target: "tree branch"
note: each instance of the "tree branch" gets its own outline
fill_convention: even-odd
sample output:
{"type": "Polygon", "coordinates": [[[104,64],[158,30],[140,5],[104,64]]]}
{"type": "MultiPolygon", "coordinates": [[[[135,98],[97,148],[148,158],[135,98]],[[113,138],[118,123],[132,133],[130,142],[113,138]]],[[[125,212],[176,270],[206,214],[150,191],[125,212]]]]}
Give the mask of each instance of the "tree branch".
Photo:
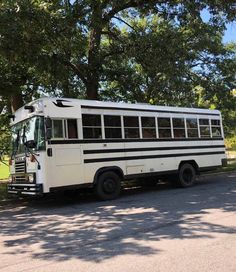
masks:
{"type": "Polygon", "coordinates": [[[120,21],[135,31],[138,31],[136,29],[124,20],[122,18],[115,16],[113,16],[113,18],[120,21]]]}
{"type": "Polygon", "coordinates": [[[117,6],[115,6],[107,13],[103,16],[103,21],[105,22],[109,22],[111,18],[112,18],[119,12],[129,8],[137,8],[139,6],[143,6],[141,5],[151,2],[147,0],[131,0],[126,3],[122,4],[117,4],[117,6]]]}
{"type": "Polygon", "coordinates": [[[88,81],[87,80],[86,76],[84,74],[81,70],[81,68],[82,70],[81,65],[76,65],[67,60],[62,60],[65,65],[69,67],[78,75],[85,85],[86,85],[88,81]]]}

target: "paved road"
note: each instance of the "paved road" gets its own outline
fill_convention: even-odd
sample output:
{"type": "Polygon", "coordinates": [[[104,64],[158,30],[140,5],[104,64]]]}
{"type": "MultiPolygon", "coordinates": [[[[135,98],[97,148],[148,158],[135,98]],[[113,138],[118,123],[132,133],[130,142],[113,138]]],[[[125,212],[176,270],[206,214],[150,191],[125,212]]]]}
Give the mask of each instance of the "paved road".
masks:
{"type": "Polygon", "coordinates": [[[118,200],[106,202],[97,202],[90,196],[72,200],[58,199],[44,201],[20,202],[13,206],[2,206],[0,212],[0,271],[18,271],[40,271],[44,272],[75,271],[97,272],[130,271],[135,272],[166,271],[170,272],[199,271],[229,272],[236,271],[236,174],[230,174],[202,178],[194,187],[186,189],[172,189],[167,185],[160,184],[152,191],[133,189],[126,190],[118,200]]]}

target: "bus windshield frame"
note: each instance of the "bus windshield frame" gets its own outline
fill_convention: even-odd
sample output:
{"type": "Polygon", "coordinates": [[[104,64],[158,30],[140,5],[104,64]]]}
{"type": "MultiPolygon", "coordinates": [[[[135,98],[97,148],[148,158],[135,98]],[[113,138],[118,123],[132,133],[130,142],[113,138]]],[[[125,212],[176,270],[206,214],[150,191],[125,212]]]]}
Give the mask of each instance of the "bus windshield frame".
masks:
{"type": "Polygon", "coordinates": [[[28,141],[34,141],[36,145],[33,149],[33,151],[42,151],[46,150],[45,134],[44,121],[44,117],[42,116],[35,116],[28,119],[26,119],[16,124],[11,127],[12,137],[12,156],[25,153],[27,152],[27,149],[25,143],[28,141]]]}

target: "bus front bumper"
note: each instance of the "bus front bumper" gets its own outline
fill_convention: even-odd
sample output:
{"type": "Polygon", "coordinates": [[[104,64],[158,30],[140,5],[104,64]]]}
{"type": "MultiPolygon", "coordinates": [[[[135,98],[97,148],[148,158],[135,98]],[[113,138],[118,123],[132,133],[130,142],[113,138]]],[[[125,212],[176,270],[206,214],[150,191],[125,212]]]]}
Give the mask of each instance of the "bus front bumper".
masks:
{"type": "Polygon", "coordinates": [[[42,195],[43,193],[43,188],[42,184],[17,184],[9,183],[7,186],[7,190],[9,194],[28,195],[42,195]]]}

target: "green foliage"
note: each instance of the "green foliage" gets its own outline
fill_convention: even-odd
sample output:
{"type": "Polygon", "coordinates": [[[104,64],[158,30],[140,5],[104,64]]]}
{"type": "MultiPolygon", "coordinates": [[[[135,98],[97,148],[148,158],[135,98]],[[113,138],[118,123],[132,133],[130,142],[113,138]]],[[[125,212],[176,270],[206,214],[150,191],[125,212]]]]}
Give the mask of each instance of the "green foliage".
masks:
{"type": "Polygon", "coordinates": [[[234,150],[236,151],[236,135],[234,135],[234,136],[226,138],[225,143],[227,149],[234,150]]]}
{"type": "MultiPolygon", "coordinates": [[[[142,102],[149,102],[153,104],[183,106],[195,106],[221,109],[225,120],[227,135],[234,132],[235,124],[235,97],[231,92],[235,87],[236,60],[235,55],[236,49],[234,44],[222,45],[222,38],[226,23],[235,18],[236,11],[235,4],[231,1],[212,0],[192,1],[128,0],[112,1],[102,0],[97,1],[91,0],[23,0],[19,1],[5,0],[0,3],[0,100],[5,103],[7,111],[18,108],[21,104],[43,95],[47,95],[121,101],[142,102]],[[207,9],[209,13],[209,21],[202,21],[201,12],[207,9]]],[[[5,117],[1,117],[0,124],[7,131],[1,134],[1,142],[8,141],[8,130],[5,117]]]]}
{"type": "MultiPolygon", "coordinates": [[[[9,175],[9,167],[6,165],[0,162],[0,180],[7,179],[8,179],[9,175]]],[[[7,163],[9,162],[5,160],[4,162],[7,163]]]]}

